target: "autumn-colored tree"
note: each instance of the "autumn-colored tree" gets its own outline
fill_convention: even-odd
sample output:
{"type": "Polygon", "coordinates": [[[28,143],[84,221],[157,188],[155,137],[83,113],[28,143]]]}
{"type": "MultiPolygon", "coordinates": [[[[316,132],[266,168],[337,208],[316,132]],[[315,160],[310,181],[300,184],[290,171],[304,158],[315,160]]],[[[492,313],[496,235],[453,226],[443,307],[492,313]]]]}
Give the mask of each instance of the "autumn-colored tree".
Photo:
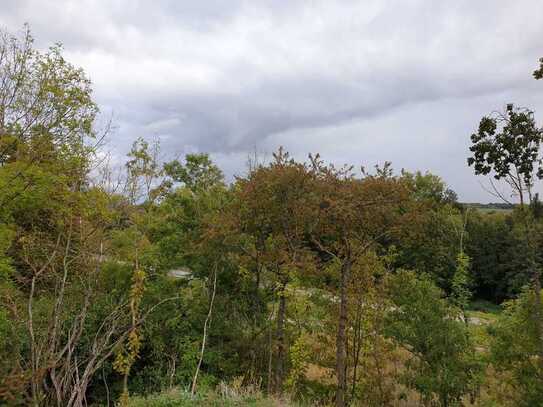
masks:
{"type": "Polygon", "coordinates": [[[391,306],[391,299],[387,294],[387,277],[389,273],[389,265],[394,256],[393,250],[385,255],[379,256],[375,251],[369,250],[359,261],[354,264],[348,289],[349,303],[349,312],[347,336],[347,353],[348,357],[347,376],[349,382],[349,402],[359,400],[367,405],[391,405],[397,396],[398,391],[396,367],[401,360],[395,347],[385,336],[385,319],[391,306]]]}
{"type": "Polygon", "coordinates": [[[375,176],[364,173],[362,178],[355,178],[351,167],[336,168],[332,165],[325,166],[318,155],[311,159],[316,180],[315,192],[318,204],[314,209],[313,220],[310,231],[311,240],[324,260],[337,262],[339,269],[339,278],[337,284],[339,300],[338,325],[336,339],[336,372],[337,380],[336,405],[343,407],[346,403],[347,379],[347,335],[349,301],[347,292],[351,277],[353,265],[363,259],[366,252],[392,234],[401,215],[400,207],[408,198],[408,191],[399,178],[391,176],[388,163],[382,168],[378,168],[375,176]]]}
{"type": "Polygon", "coordinates": [[[312,266],[312,256],[305,244],[310,212],[308,210],[311,204],[313,179],[311,172],[307,166],[291,159],[287,153],[279,149],[270,165],[257,167],[245,178],[237,180],[235,189],[237,198],[240,205],[236,210],[239,217],[238,222],[241,232],[247,235],[249,244],[244,246],[243,250],[254,263],[257,291],[260,284],[261,273],[265,271],[273,278],[272,282],[278,301],[275,335],[277,347],[275,358],[275,372],[274,379],[276,392],[282,394],[285,375],[286,342],[285,333],[286,309],[286,288],[294,273],[307,272],[312,266]]]}

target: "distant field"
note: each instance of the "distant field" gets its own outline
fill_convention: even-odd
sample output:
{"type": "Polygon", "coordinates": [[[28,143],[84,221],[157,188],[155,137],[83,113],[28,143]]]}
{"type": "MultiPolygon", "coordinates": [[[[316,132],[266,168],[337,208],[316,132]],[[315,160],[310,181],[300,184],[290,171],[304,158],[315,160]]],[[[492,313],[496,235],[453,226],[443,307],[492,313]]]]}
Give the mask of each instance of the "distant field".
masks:
{"type": "Polygon", "coordinates": [[[513,205],[502,203],[491,203],[487,204],[475,203],[462,203],[463,206],[485,213],[509,213],[514,209],[515,205],[513,205]]]}
{"type": "Polygon", "coordinates": [[[514,209],[510,208],[507,209],[503,208],[473,208],[481,212],[486,213],[508,213],[512,211],[514,209]]]}

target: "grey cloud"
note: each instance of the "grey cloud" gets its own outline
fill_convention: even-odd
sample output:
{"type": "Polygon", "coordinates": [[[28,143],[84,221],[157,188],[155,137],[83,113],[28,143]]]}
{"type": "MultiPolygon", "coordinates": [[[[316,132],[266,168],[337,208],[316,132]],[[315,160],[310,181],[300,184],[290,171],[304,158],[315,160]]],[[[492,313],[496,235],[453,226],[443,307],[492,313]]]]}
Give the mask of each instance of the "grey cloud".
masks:
{"type": "Polygon", "coordinates": [[[114,111],[118,130],[111,144],[121,155],[137,136],[160,137],[166,152],[210,151],[230,175],[243,169],[246,155],[255,148],[270,151],[283,144],[301,158],[309,151],[319,151],[340,162],[359,160],[380,161],[391,159],[399,166],[434,171],[444,176],[465,200],[489,199],[464,164],[468,137],[481,115],[510,101],[530,106],[543,113],[543,86],[529,77],[539,56],[543,55],[543,3],[533,0],[510,2],[482,1],[432,2],[413,0],[399,2],[379,1],[216,1],[77,1],[3,0],[0,24],[13,31],[28,20],[41,47],[56,41],[64,42],[68,58],[88,72],[95,85],[95,94],[104,112],[114,111]]]}

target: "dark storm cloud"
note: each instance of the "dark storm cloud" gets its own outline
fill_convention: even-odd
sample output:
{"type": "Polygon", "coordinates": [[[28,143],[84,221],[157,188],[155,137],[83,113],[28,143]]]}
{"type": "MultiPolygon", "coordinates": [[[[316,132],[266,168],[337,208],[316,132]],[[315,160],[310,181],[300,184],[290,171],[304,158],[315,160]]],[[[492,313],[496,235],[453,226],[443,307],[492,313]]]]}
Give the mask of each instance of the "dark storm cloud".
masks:
{"type": "Polygon", "coordinates": [[[543,111],[543,86],[529,77],[543,51],[543,3],[535,0],[437,2],[409,0],[400,2],[380,1],[198,1],[3,0],[0,24],[13,32],[28,20],[41,48],[55,41],[64,42],[68,58],[85,69],[94,81],[96,97],[105,112],[113,111],[118,129],[112,144],[118,152],[125,152],[136,136],[159,137],[166,152],[209,151],[230,173],[242,169],[245,155],[254,149],[272,151],[281,144],[301,158],[309,151],[319,151],[331,160],[372,163],[391,159],[396,167],[430,170],[442,175],[466,200],[489,199],[464,164],[469,136],[481,115],[511,101],[543,111]]]}

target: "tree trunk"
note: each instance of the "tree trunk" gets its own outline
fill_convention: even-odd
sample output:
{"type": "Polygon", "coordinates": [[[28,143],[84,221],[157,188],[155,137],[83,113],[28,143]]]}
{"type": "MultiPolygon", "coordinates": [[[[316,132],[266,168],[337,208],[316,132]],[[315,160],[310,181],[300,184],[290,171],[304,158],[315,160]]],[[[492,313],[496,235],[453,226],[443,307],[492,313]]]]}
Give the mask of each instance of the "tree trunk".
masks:
{"type": "Polygon", "coordinates": [[[267,388],[267,393],[269,396],[272,392],[272,386],[273,382],[272,377],[272,373],[273,351],[273,343],[272,332],[273,330],[271,324],[271,320],[270,322],[269,330],[268,347],[268,367],[267,388]]]}
{"type": "Polygon", "coordinates": [[[176,370],[176,361],[178,357],[177,354],[175,354],[171,356],[171,360],[169,368],[170,372],[169,377],[169,388],[172,389],[174,385],[174,381],[176,370]]]}
{"type": "Polygon", "coordinates": [[[533,281],[535,293],[535,303],[534,318],[537,324],[538,340],[539,349],[538,350],[541,369],[543,369],[543,317],[542,313],[541,290],[540,273],[537,267],[535,267],[534,272],[533,281]]]}
{"type": "Polygon", "coordinates": [[[340,301],[339,320],[336,341],[336,372],[337,380],[336,403],[336,407],[345,407],[345,397],[347,384],[346,371],[346,330],[348,315],[347,316],[348,307],[347,287],[350,275],[351,264],[350,260],[345,260],[342,265],[341,269],[340,290],[340,301]]]}
{"type": "Polygon", "coordinates": [[[277,394],[282,396],[283,390],[284,368],[285,342],[284,324],[286,312],[286,300],[285,295],[286,283],[284,282],[281,287],[281,290],[279,294],[279,306],[277,320],[277,333],[276,331],[277,342],[276,375],[275,380],[277,394]]]}
{"type": "Polygon", "coordinates": [[[217,265],[215,262],[214,268],[214,272],[213,289],[208,312],[204,323],[204,327],[199,359],[193,379],[191,389],[191,396],[195,396],[194,395],[196,391],[197,381],[200,369],[203,361],[206,343],[207,337],[207,331],[211,320],[213,308],[214,301],[216,292],[217,280],[217,265]]]}

